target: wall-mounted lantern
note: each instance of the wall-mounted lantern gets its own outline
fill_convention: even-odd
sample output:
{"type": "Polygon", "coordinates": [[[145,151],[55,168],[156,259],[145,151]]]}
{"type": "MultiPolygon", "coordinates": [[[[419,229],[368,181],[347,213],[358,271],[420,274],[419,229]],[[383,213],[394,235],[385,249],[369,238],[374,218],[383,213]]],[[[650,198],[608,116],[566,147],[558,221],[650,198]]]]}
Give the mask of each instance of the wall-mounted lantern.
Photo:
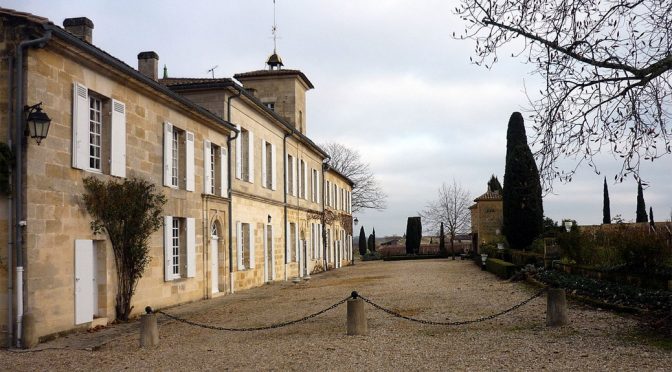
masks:
{"type": "Polygon", "coordinates": [[[42,102],[41,102],[32,106],[25,106],[23,111],[27,113],[26,120],[30,137],[35,139],[39,146],[43,139],[47,137],[51,121],[51,120],[46,113],[42,111],[42,102]]]}

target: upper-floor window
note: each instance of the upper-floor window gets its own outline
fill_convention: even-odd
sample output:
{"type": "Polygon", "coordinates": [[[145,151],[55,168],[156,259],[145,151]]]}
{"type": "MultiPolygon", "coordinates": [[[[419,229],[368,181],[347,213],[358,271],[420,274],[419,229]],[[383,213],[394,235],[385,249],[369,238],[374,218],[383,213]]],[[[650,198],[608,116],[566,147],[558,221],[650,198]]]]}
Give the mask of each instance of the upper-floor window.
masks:
{"type": "Polygon", "coordinates": [[[250,130],[237,126],[240,132],[236,140],[236,178],[253,183],[254,183],[254,135],[250,130]]]}
{"type": "Polygon", "coordinates": [[[319,174],[318,170],[314,169],[312,169],[312,175],[311,182],[312,186],[311,199],[314,202],[319,202],[319,174]]]}
{"type": "Polygon", "coordinates": [[[300,159],[299,172],[299,196],[304,199],[307,199],[307,193],[308,195],[307,186],[307,181],[306,162],[302,159],[301,161],[300,159]]]}
{"type": "Polygon", "coordinates": [[[126,125],[125,104],[117,100],[108,98],[92,91],[82,84],[73,83],[72,167],[80,169],[108,174],[125,178],[126,166],[126,125]]]}
{"type": "Polygon", "coordinates": [[[276,152],[275,145],[266,141],[262,139],[261,143],[262,149],[262,155],[261,159],[262,165],[262,186],[268,189],[276,190],[277,186],[276,185],[277,181],[276,170],[276,152]]]}
{"type": "Polygon", "coordinates": [[[287,154],[287,177],[286,181],[287,187],[287,193],[292,195],[296,195],[297,188],[296,184],[297,178],[296,171],[296,162],[294,156],[287,154]]]}
{"type": "Polygon", "coordinates": [[[224,197],[228,196],[228,158],[226,148],[217,145],[208,140],[204,140],[204,163],[203,167],[204,171],[204,188],[203,192],[206,194],[224,196],[224,197]]]}
{"type": "Polygon", "coordinates": [[[194,133],[179,128],[168,122],[164,122],[164,185],[174,188],[184,189],[190,191],[194,191],[195,180],[194,179],[194,133]]]}

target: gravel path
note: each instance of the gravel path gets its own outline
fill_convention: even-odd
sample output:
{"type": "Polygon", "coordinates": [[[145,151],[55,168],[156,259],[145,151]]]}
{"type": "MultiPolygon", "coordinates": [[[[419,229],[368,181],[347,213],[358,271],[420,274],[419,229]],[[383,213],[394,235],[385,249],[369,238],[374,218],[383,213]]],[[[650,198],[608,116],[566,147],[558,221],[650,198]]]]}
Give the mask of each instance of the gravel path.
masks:
{"type": "MultiPolygon", "coordinates": [[[[668,370],[672,364],[672,352],[648,344],[647,339],[639,336],[637,323],[630,318],[572,303],[570,307],[570,325],[560,329],[545,328],[545,297],[541,296],[513,312],[493,320],[457,327],[429,326],[394,318],[367,305],[369,336],[345,336],[346,305],[342,306],[307,322],[275,330],[246,333],[235,333],[203,329],[172,321],[164,321],[160,326],[160,345],[153,350],[139,349],[137,329],[129,325],[126,332],[111,332],[107,342],[96,351],[72,350],[47,350],[31,353],[15,353],[5,350],[0,351],[0,370],[327,370],[668,370]]],[[[530,297],[536,290],[523,284],[506,282],[478,269],[471,261],[423,260],[419,261],[369,262],[314,276],[312,280],[300,284],[280,283],[210,300],[166,310],[171,313],[181,314],[193,321],[229,327],[259,326],[298,318],[331,305],[356,290],[373,301],[409,316],[440,321],[472,319],[496,313],[530,297]]],[[[62,347],[67,340],[56,340],[41,347],[62,347]]],[[[72,342],[85,334],[68,338],[72,342]]],[[[104,340],[106,332],[96,337],[104,340]]]]}

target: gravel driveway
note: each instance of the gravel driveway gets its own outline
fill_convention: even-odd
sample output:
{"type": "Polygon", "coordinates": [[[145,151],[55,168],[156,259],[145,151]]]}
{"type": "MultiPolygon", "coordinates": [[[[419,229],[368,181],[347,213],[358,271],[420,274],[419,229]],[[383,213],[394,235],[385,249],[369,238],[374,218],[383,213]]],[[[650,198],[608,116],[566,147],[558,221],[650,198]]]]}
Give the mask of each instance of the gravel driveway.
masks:
{"type": "MultiPolygon", "coordinates": [[[[672,352],[651,345],[647,338],[639,336],[637,323],[630,318],[573,303],[570,307],[570,325],[559,329],[545,328],[545,297],[541,296],[515,311],[490,321],[454,327],[424,325],[394,318],[367,305],[369,336],[345,336],[346,305],[302,323],[274,330],[245,333],[226,332],[204,329],[172,321],[162,321],[159,330],[161,339],[159,347],[150,350],[138,348],[137,322],[126,326],[127,332],[102,331],[99,338],[111,337],[105,345],[94,351],[62,349],[27,353],[0,351],[0,370],[367,370],[668,370],[672,364],[672,352]]],[[[471,261],[422,260],[389,262],[359,262],[354,266],[318,275],[300,284],[285,282],[166,310],[197,322],[233,327],[259,326],[294,319],[325,308],[346,297],[355,289],[373,301],[408,316],[440,321],[472,319],[496,313],[530,297],[537,290],[520,283],[506,282],[478,269],[471,261]]],[[[40,347],[64,347],[87,335],[77,335],[64,340],[55,340],[40,347]]]]}

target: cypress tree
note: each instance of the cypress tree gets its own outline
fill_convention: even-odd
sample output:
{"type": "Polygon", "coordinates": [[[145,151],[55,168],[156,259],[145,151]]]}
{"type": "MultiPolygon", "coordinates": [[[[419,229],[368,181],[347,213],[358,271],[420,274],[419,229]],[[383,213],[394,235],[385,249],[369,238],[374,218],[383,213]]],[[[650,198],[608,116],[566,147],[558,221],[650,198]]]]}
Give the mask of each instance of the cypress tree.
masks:
{"type": "Polygon", "coordinates": [[[448,257],[448,253],[445,246],[444,225],[443,221],[440,224],[440,236],[439,249],[439,253],[441,257],[448,257]]]}
{"type": "Polygon", "coordinates": [[[507,146],[503,193],[503,232],[511,246],[519,249],[528,247],[543,230],[543,207],[541,193],[541,187],[538,169],[531,151],[527,143],[523,117],[519,112],[514,112],[510,118],[507,131],[507,146]]]}
{"type": "Polygon", "coordinates": [[[363,226],[360,229],[359,239],[359,243],[358,245],[360,256],[362,256],[366,255],[367,249],[367,244],[366,235],[363,226]]]}
{"type": "Polygon", "coordinates": [[[488,191],[501,191],[502,189],[502,187],[500,182],[497,177],[493,174],[487,185],[488,185],[488,191]]]}
{"type": "Polygon", "coordinates": [[[606,181],[606,175],[604,179],[603,194],[603,224],[610,224],[611,219],[610,212],[610,202],[607,184],[606,181]]]}
{"type": "Polygon", "coordinates": [[[421,217],[408,217],[407,223],[406,238],[406,254],[415,254],[419,253],[419,250],[422,234],[421,217]]]}
{"type": "Polygon", "coordinates": [[[652,227],[656,226],[655,225],[653,215],[652,207],[650,207],[649,214],[649,222],[652,227]]]}
{"type": "Polygon", "coordinates": [[[371,252],[375,252],[376,251],[375,240],[375,228],[373,228],[372,233],[370,237],[370,241],[368,245],[368,247],[371,252]],[[372,242],[371,240],[371,236],[373,237],[372,242]]]}
{"type": "Polygon", "coordinates": [[[643,222],[647,222],[647,216],[643,194],[643,188],[642,190],[641,180],[638,180],[637,201],[636,218],[636,222],[638,223],[643,222]]]}

